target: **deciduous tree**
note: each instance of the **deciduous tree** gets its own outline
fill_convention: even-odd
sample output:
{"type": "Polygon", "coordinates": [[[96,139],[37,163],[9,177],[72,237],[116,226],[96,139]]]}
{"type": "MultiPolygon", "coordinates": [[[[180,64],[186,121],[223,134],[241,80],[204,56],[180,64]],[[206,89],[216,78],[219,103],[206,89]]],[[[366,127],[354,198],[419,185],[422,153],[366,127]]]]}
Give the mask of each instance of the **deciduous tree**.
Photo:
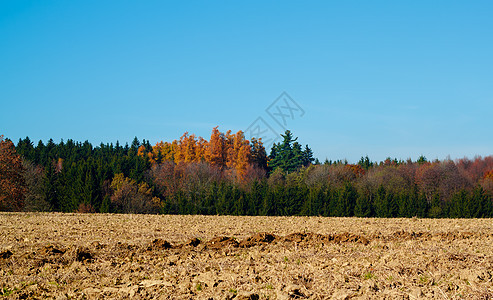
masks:
{"type": "Polygon", "coordinates": [[[0,135],[0,210],[6,210],[10,211],[21,210],[24,205],[24,194],[26,190],[25,178],[23,176],[23,169],[21,157],[17,154],[13,143],[9,139],[4,139],[3,135],[0,135]]]}

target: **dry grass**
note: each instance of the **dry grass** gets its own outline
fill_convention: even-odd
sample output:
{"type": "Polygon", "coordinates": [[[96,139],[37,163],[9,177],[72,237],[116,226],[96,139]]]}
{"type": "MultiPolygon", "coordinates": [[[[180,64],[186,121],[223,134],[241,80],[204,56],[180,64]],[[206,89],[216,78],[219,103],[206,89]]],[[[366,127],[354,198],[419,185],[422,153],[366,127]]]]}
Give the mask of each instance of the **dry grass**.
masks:
{"type": "Polygon", "coordinates": [[[97,298],[242,299],[277,299],[300,298],[320,299],[381,298],[489,299],[493,297],[493,220],[363,219],[349,218],[290,217],[175,216],[33,213],[0,213],[0,294],[9,298],[97,298]]]}

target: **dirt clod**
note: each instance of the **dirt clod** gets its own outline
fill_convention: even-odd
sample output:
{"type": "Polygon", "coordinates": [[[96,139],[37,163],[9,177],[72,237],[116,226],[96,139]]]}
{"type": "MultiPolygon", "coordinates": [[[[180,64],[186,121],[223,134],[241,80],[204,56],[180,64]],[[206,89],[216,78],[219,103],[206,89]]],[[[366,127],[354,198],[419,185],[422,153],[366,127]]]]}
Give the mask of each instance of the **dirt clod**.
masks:
{"type": "Polygon", "coordinates": [[[0,254],[0,259],[6,259],[10,258],[13,254],[10,250],[3,250],[5,251],[1,251],[0,254]]]}
{"type": "Polygon", "coordinates": [[[167,241],[162,239],[154,239],[148,247],[148,251],[163,249],[169,249],[173,248],[173,247],[170,242],[167,241]]]}
{"type": "Polygon", "coordinates": [[[194,238],[192,239],[183,245],[187,246],[196,247],[201,243],[200,239],[196,238],[194,238]]]}
{"type": "Polygon", "coordinates": [[[246,248],[247,248],[264,244],[267,244],[273,242],[276,238],[276,236],[272,234],[267,233],[263,232],[265,233],[259,233],[249,237],[239,243],[239,247],[246,248]]]}
{"type": "Polygon", "coordinates": [[[89,250],[88,248],[82,247],[77,247],[75,251],[75,257],[76,261],[85,261],[93,259],[93,255],[89,250]]]}
{"type": "Polygon", "coordinates": [[[41,255],[51,255],[64,254],[65,252],[65,250],[62,250],[57,248],[52,245],[51,245],[43,247],[40,251],[39,251],[41,255]]]}
{"type": "Polygon", "coordinates": [[[239,244],[237,240],[231,237],[221,236],[220,237],[216,237],[210,240],[206,243],[206,247],[209,249],[218,249],[230,247],[238,247],[239,244]]]}

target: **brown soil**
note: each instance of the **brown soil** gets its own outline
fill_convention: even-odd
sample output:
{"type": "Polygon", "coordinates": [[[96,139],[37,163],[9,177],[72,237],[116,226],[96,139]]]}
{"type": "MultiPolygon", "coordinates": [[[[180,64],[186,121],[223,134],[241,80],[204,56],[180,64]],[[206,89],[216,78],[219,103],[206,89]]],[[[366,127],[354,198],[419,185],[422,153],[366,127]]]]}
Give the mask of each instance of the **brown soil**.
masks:
{"type": "Polygon", "coordinates": [[[33,213],[0,213],[0,296],[15,299],[53,298],[60,299],[152,298],[175,299],[428,299],[491,299],[493,295],[493,220],[364,219],[350,218],[292,217],[175,216],[33,213]]]}

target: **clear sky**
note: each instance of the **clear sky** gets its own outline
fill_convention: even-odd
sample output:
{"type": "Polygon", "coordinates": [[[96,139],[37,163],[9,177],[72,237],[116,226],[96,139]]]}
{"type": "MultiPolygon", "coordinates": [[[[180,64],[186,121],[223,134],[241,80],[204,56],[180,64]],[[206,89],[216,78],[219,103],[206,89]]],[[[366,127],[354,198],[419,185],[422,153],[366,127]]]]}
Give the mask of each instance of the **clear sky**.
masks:
{"type": "Polygon", "coordinates": [[[71,139],[93,143],[130,142],[136,136],[154,143],[161,140],[170,141],[180,137],[186,130],[209,139],[212,127],[219,125],[220,130],[245,130],[259,117],[278,134],[284,130],[265,110],[285,91],[300,106],[291,119],[286,117],[286,125],[303,144],[309,144],[319,159],[345,159],[354,162],[366,154],[374,161],[389,157],[417,159],[422,153],[429,159],[493,154],[493,2],[488,1],[227,1],[0,1],[0,133],[13,140],[29,136],[33,141],[71,139]]]}

